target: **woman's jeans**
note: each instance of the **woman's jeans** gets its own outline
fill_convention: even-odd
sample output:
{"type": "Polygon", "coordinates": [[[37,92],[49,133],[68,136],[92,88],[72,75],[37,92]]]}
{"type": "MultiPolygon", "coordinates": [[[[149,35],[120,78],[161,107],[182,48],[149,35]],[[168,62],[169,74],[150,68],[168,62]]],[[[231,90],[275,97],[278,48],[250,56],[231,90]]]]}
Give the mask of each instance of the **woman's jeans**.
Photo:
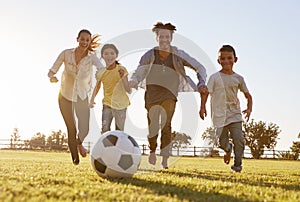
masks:
{"type": "Polygon", "coordinates": [[[90,109],[88,105],[88,98],[81,100],[78,96],[77,101],[78,102],[73,102],[66,99],[60,94],[59,97],[59,107],[67,128],[68,136],[68,144],[71,154],[73,161],[79,159],[78,154],[77,145],[82,143],[87,135],[89,131],[89,127],[90,109]],[[75,120],[74,111],[78,122],[78,137],[77,135],[76,118],[75,120]]]}

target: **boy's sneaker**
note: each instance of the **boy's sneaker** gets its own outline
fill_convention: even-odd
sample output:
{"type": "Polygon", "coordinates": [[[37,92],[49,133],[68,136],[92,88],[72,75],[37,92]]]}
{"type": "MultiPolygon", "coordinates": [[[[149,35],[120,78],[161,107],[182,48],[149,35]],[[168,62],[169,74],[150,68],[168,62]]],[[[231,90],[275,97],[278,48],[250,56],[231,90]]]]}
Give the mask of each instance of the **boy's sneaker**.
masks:
{"type": "Polygon", "coordinates": [[[242,170],[242,166],[236,166],[232,165],[231,168],[234,172],[236,172],[240,173],[242,170]]]}
{"type": "Polygon", "coordinates": [[[81,143],[79,146],[78,144],[78,149],[80,154],[82,157],[86,157],[87,155],[87,153],[85,149],[82,145],[81,143]]]}
{"type": "Polygon", "coordinates": [[[148,162],[153,165],[157,164],[156,163],[156,156],[155,152],[151,153],[151,151],[148,158],[148,162]]]}
{"type": "Polygon", "coordinates": [[[229,164],[230,163],[232,148],[232,143],[229,143],[230,147],[230,150],[229,151],[225,153],[224,158],[224,163],[229,164]]]}

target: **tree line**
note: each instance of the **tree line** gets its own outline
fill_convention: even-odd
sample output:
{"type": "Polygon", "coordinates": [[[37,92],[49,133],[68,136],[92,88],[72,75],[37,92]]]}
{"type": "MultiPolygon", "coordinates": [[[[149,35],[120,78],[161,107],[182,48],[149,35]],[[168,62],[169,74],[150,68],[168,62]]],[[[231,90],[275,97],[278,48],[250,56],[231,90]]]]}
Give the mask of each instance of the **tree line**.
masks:
{"type": "MultiPolygon", "coordinates": [[[[278,125],[272,123],[268,123],[261,121],[255,122],[253,119],[248,122],[243,122],[243,131],[245,140],[245,144],[250,150],[253,158],[258,159],[262,157],[266,149],[274,149],[277,143],[278,137],[281,131],[278,125]]],[[[27,149],[58,150],[68,150],[67,141],[67,135],[60,130],[54,131],[47,137],[43,133],[38,132],[32,136],[30,140],[25,140],[21,144],[18,128],[14,128],[10,141],[10,149],[27,149]]],[[[212,127],[208,127],[202,135],[202,140],[208,140],[210,147],[210,152],[209,150],[211,156],[219,156],[219,150],[217,150],[218,144],[218,139],[216,135],[216,129],[212,127]]],[[[174,131],[172,134],[172,144],[171,148],[178,151],[183,148],[187,148],[191,143],[192,138],[187,134],[174,131]]],[[[300,132],[298,135],[298,141],[294,141],[291,147],[290,146],[291,151],[281,152],[279,158],[290,159],[298,160],[300,152],[300,132]]]]}
{"type": "Polygon", "coordinates": [[[67,142],[67,135],[63,132],[60,130],[56,131],[52,131],[52,132],[47,138],[46,135],[39,132],[38,132],[32,136],[30,140],[25,140],[21,142],[19,133],[18,128],[14,128],[14,130],[11,136],[10,143],[10,149],[28,149],[33,150],[37,149],[42,150],[55,150],[59,151],[66,150],[68,149],[67,142]]]}

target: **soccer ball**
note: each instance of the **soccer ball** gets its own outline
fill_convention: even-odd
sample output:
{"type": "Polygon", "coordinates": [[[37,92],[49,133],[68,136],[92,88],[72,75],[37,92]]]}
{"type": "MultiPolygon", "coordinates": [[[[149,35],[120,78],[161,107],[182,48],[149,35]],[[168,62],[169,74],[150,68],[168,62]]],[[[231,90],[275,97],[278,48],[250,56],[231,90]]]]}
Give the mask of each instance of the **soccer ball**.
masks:
{"type": "Polygon", "coordinates": [[[115,130],[117,131],[109,131],[101,135],[93,147],[91,151],[91,162],[92,166],[96,172],[100,177],[114,177],[123,178],[132,177],[137,170],[140,164],[141,158],[141,151],[137,143],[134,138],[127,134],[122,131],[115,130]]]}

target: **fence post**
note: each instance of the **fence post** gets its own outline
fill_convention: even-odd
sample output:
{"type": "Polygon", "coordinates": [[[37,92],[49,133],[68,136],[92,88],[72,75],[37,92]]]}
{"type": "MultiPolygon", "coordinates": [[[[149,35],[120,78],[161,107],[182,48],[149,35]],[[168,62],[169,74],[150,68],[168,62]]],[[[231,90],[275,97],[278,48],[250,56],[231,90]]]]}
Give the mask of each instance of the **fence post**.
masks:
{"type": "Polygon", "coordinates": [[[196,146],[194,146],[194,156],[196,156],[196,146]]]}
{"type": "Polygon", "coordinates": [[[144,143],[142,146],[142,155],[145,155],[146,145],[144,143]]]}

